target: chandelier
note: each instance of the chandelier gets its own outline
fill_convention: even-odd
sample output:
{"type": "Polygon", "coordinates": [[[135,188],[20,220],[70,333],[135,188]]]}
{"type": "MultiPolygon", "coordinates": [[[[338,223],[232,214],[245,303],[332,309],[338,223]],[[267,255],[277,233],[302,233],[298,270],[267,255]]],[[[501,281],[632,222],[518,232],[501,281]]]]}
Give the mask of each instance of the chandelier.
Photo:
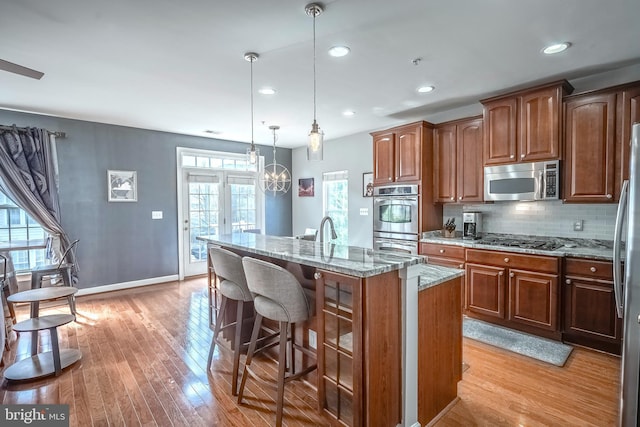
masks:
{"type": "Polygon", "coordinates": [[[313,17],[313,111],[314,109],[312,128],[308,136],[307,153],[308,160],[323,160],[323,140],[324,134],[320,129],[316,119],[316,31],[315,20],[323,11],[322,5],[315,3],[310,3],[305,8],[306,14],[313,17]]]}
{"type": "Polygon", "coordinates": [[[247,148],[247,160],[249,164],[254,165],[256,164],[259,157],[259,149],[257,149],[254,143],[254,123],[253,100],[253,62],[257,61],[259,57],[258,53],[249,52],[244,54],[244,59],[250,62],[251,66],[251,74],[250,72],[251,79],[250,89],[251,101],[250,103],[251,107],[251,144],[249,148],[247,148]]]}
{"type": "Polygon", "coordinates": [[[288,192],[291,186],[291,176],[289,170],[283,165],[276,162],[276,141],[277,139],[276,132],[280,127],[276,125],[272,125],[268,127],[273,133],[273,162],[265,166],[263,173],[261,173],[259,180],[259,185],[261,189],[265,194],[269,194],[275,197],[276,196],[284,194],[288,192]]]}

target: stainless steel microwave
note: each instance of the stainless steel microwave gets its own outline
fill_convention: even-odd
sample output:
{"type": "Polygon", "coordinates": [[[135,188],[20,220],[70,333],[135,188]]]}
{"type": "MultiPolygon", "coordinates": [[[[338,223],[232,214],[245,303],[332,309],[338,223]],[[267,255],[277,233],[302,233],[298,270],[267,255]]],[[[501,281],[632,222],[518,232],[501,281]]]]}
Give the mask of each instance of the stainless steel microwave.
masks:
{"type": "Polygon", "coordinates": [[[559,181],[560,173],[560,161],[550,161],[534,162],[484,167],[484,201],[520,201],[543,200],[558,200],[560,187],[559,181]]]}

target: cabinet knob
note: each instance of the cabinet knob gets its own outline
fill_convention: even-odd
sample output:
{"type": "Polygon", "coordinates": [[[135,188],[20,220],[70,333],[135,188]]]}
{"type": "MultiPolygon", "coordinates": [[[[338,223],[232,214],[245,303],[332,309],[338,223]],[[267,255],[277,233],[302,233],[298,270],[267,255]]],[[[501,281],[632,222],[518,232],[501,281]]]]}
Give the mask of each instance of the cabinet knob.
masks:
{"type": "Polygon", "coordinates": [[[462,200],[462,196],[459,196],[458,199],[459,200],[461,201],[462,200]]]}
{"type": "Polygon", "coordinates": [[[451,197],[450,200],[452,200],[452,201],[456,199],[453,197],[451,197]]]}
{"type": "Polygon", "coordinates": [[[594,266],[590,267],[590,271],[593,273],[595,273],[597,271],[596,267],[592,267],[594,266]]]}
{"type": "Polygon", "coordinates": [[[388,181],[392,181],[392,177],[388,177],[388,181]]]}
{"type": "Polygon", "coordinates": [[[461,269],[465,268],[464,267],[464,264],[460,264],[459,267],[461,269]]]}
{"type": "Polygon", "coordinates": [[[505,257],[504,260],[505,263],[507,263],[511,260],[507,257],[505,257]]]}
{"type": "Polygon", "coordinates": [[[567,285],[571,285],[572,282],[571,279],[566,279],[565,282],[567,285]]]}
{"type": "Polygon", "coordinates": [[[444,249],[440,249],[439,251],[442,255],[445,251],[444,249]]]}
{"type": "Polygon", "coordinates": [[[318,280],[318,279],[322,278],[322,274],[318,272],[315,272],[314,275],[314,279],[318,280]]]}
{"type": "Polygon", "coordinates": [[[606,197],[608,199],[612,199],[612,194],[607,194],[606,197]]]}
{"type": "Polygon", "coordinates": [[[512,271],[509,275],[509,277],[513,278],[515,275],[512,271]]]}
{"type": "Polygon", "coordinates": [[[510,154],[510,159],[514,159],[515,157],[516,156],[512,154],[511,156],[510,154]]]}
{"type": "Polygon", "coordinates": [[[497,274],[500,276],[503,276],[503,271],[501,271],[497,274]]]}
{"type": "Polygon", "coordinates": [[[398,180],[398,177],[396,175],[395,179],[398,180]]]}
{"type": "Polygon", "coordinates": [[[521,158],[524,159],[525,158],[525,154],[521,154],[521,158]]]}

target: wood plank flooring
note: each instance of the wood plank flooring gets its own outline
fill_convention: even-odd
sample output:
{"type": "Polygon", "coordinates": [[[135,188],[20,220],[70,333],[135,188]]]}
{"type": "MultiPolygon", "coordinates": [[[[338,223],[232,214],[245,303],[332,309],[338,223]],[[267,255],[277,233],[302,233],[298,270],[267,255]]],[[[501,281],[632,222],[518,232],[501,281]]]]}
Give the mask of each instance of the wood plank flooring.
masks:
{"type": "MultiPolygon", "coordinates": [[[[59,328],[60,348],[79,348],[83,354],[82,360],[58,376],[25,383],[3,382],[0,391],[0,403],[65,403],[70,405],[70,426],[271,426],[275,420],[274,390],[260,387],[255,381],[248,380],[246,397],[242,405],[238,405],[230,392],[231,353],[216,350],[212,371],[208,375],[205,368],[211,336],[208,326],[208,304],[205,277],[190,280],[77,298],[78,317],[76,322],[59,328]]],[[[559,368],[465,339],[464,344],[464,361],[469,365],[459,386],[460,401],[434,425],[442,426],[613,426],[617,417],[620,358],[576,347],[565,367],[559,368]]],[[[301,382],[291,382],[286,386],[284,423],[288,426],[322,426],[330,424],[318,414],[315,389],[301,382]]],[[[30,340],[27,333],[12,338],[10,351],[4,355],[5,364],[28,357],[30,340]]],[[[262,374],[275,376],[274,363],[262,360],[259,366],[262,374]]],[[[48,332],[40,333],[40,351],[50,350],[48,332]]],[[[69,307],[62,305],[42,309],[43,313],[67,313],[69,307]]],[[[18,319],[28,318],[28,310],[22,306],[18,311],[18,319]]]]}

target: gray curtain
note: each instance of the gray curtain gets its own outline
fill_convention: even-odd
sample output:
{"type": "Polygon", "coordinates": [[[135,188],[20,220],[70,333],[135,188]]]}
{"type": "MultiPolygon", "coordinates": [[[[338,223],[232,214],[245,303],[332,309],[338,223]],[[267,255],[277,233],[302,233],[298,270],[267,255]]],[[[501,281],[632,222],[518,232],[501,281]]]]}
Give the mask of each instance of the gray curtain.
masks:
{"type": "MultiPolygon", "coordinates": [[[[52,241],[48,242],[48,248],[53,249],[54,259],[59,257],[70,244],[70,240],[61,225],[56,173],[55,168],[56,160],[54,156],[55,146],[52,142],[48,131],[44,129],[29,128],[28,129],[14,128],[10,130],[0,130],[0,189],[12,200],[25,211],[50,234],[52,241]]],[[[74,264],[73,274],[75,282],[77,279],[77,264],[74,254],[69,254],[67,261],[74,264]]]]}

